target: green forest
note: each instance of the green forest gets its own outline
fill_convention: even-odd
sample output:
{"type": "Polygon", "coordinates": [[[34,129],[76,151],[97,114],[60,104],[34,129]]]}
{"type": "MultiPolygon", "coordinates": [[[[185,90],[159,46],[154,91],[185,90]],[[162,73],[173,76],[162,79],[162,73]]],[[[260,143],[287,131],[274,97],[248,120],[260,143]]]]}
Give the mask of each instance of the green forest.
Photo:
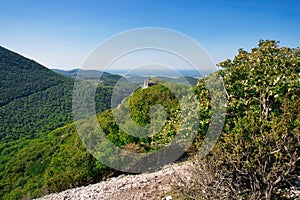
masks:
{"type": "MultiPolygon", "coordinates": [[[[222,76],[226,91],[227,107],[225,124],[221,135],[214,149],[205,158],[199,158],[197,151],[202,144],[211,121],[212,103],[206,81],[209,77],[199,79],[196,85],[192,86],[160,80],[154,85],[145,89],[138,88],[131,96],[123,100],[118,107],[110,108],[114,85],[121,76],[107,74],[102,82],[98,84],[95,96],[97,118],[102,129],[109,140],[122,149],[132,152],[154,152],[170,143],[179,132],[188,127],[180,127],[180,121],[191,119],[181,117],[184,110],[175,93],[181,93],[183,98],[189,99],[188,92],[193,92],[199,101],[197,105],[199,112],[187,113],[186,116],[198,115],[199,121],[196,135],[192,144],[186,150],[185,158],[196,163],[193,184],[174,187],[174,192],[179,193],[186,199],[288,199],[284,192],[286,188],[299,187],[300,161],[300,48],[281,47],[278,42],[271,40],[262,40],[250,52],[240,48],[233,61],[229,59],[219,63],[221,70],[214,72],[222,76]],[[141,138],[130,135],[117,125],[114,112],[122,119],[132,118],[133,123],[119,122],[127,130],[131,130],[134,125],[147,126],[153,118],[148,114],[153,106],[158,104],[164,108],[165,118],[158,116],[155,120],[159,122],[166,120],[162,128],[153,126],[149,128],[154,134],[141,138]],[[203,176],[203,169],[210,178],[203,176]],[[130,116],[124,115],[129,110],[130,116]]],[[[78,134],[72,118],[72,93],[74,80],[72,76],[58,74],[22,56],[1,47],[0,52],[0,179],[0,199],[30,199],[71,188],[98,182],[112,176],[118,176],[121,172],[109,168],[93,157],[85,147],[78,134]]]]}

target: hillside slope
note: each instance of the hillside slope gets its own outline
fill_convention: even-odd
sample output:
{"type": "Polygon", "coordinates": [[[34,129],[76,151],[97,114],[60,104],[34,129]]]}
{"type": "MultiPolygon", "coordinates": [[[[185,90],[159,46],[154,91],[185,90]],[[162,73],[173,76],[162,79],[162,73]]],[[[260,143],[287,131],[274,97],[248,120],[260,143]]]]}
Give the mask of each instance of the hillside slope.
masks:
{"type": "MultiPolygon", "coordinates": [[[[51,180],[47,178],[43,179],[42,177],[48,175],[46,169],[51,170],[51,160],[56,163],[67,155],[77,160],[70,161],[73,165],[72,171],[76,165],[85,173],[89,173],[89,171],[79,165],[86,162],[94,166],[94,161],[83,147],[79,151],[74,143],[81,141],[75,133],[68,139],[63,138],[67,135],[63,130],[61,134],[52,131],[72,122],[72,97],[74,80],[56,73],[29,59],[1,47],[0,50],[0,89],[1,93],[0,120],[0,199],[12,199],[31,198],[42,195],[46,189],[51,191],[51,180]],[[75,152],[78,151],[78,157],[75,152]]],[[[110,107],[110,98],[113,88],[106,83],[98,84],[95,98],[96,104],[96,111],[101,112],[110,107]]],[[[79,184],[91,181],[85,178],[91,177],[89,174],[82,174],[75,177],[80,179],[79,184]]],[[[63,180],[74,180],[67,177],[61,176],[63,180]]],[[[68,171],[66,168],[62,167],[64,172],[68,171]]],[[[59,182],[58,187],[64,188],[59,182]]],[[[67,126],[66,131],[70,131],[67,126]]],[[[75,174],[75,171],[70,172],[75,174]]]]}
{"type": "Polygon", "coordinates": [[[34,61],[24,57],[16,53],[4,48],[0,46],[0,94],[1,92],[0,101],[0,107],[15,99],[23,97],[48,88],[52,86],[64,83],[68,81],[67,78],[59,74],[55,73],[43,66],[34,61]]]}
{"type": "MultiPolygon", "coordinates": [[[[0,46],[0,123],[0,142],[6,142],[16,140],[23,137],[28,138],[33,138],[42,133],[47,133],[72,121],[72,98],[74,79],[54,72],[30,59],[24,57],[0,46]]],[[[110,107],[110,96],[112,92],[112,86],[120,76],[106,73],[106,78],[98,87],[96,93],[96,108],[97,112],[101,112],[110,107]]]]}
{"type": "Polygon", "coordinates": [[[23,137],[28,138],[32,138],[36,137],[39,133],[46,133],[56,128],[64,125],[67,123],[71,122],[71,104],[72,86],[71,82],[69,83],[63,83],[53,86],[42,91],[37,92],[28,96],[16,99],[3,106],[0,107],[0,142],[6,142],[16,140],[23,137]]]}
{"type": "Polygon", "coordinates": [[[70,122],[71,118],[70,112],[71,108],[71,94],[73,82],[72,79],[65,77],[50,70],[34,61],[24,57],[0,46],[0,117],[0,141],[10,141],[18,139],[22,137],[32,138],[41,132],[47,132],[65,124],[70,122]]]}

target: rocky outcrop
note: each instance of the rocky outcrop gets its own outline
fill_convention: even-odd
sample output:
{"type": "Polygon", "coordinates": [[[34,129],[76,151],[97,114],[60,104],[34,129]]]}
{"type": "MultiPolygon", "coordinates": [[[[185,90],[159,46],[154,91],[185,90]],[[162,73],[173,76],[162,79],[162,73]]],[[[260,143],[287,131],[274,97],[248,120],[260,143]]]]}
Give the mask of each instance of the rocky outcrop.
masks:
{"type": "Polygon", "coordinates": [[[142,89],[145,89],[154,85],[155,85],[155,81],[151,79],[145,79],[144,82],[142,89]]]}
{"type": "Polygon", "coordinates": [[[175,164],[167,166],[160,170],[156,172],[139,174],[140,175],[122,175],[96,184],[90,185],[83,187],[75,188],[64,191],[60,193],[54,193],[41,198],[39,200],[73,200],[77,199],[88,200],[96,200],[94,199],[109,200],[113,199],[116,200],[122,200],[131,199],[140,200],[145,199],[149,200],[166,199],[172,199],[173,187],[172,187],[176,182],[176,177],[180,176],[187,179],[191,179],[191,175],[189,172],[190,165],[187,161],[186,163],[175,164]]]}

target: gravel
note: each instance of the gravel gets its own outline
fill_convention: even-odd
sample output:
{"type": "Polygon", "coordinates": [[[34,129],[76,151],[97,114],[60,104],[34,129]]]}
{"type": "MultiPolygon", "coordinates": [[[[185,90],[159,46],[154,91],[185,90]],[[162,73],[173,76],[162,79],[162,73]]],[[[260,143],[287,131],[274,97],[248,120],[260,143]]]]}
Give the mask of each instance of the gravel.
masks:
{"type": "Polygon", "coordinates": [[[63,192],[50,194],[38,199],[41,200],[70,200],[74,199],[79,200],[90,200],[99,199],[104,200],[108,199],[121,200],[131,199],[142,200],[142,199],[153,200],[161,199],[172,198],[171,194],[173,189],[172,185],[176,182],[176,176],[180,175],[181,177],[191,178],[189,171],[190,164],[187,162],[183,163],[169,165],[158,171],[150,173],[145,173],[137,175],[122,175],[118,177],[112,178],[108,180],[82,187],[75,188],[64,191],[63,192]]]}

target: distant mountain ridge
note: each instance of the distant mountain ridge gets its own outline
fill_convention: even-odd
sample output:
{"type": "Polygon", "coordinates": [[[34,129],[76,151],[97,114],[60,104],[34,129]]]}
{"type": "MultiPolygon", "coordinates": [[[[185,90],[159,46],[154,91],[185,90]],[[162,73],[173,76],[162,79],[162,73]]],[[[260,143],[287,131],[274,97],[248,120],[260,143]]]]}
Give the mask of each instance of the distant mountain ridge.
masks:
{"type": "MultiPolygon", "coordinates": [[[[77,68],[69,70],[54,69],[50,69],[53,71],[62,75],[73,78],[85,79],[86,80],[98,80],[101,75],[101,81],[105,82],[116,83],[121,77],[125,78],[135,84],[139,84],[139,85],[143,84],[144,80],[148,78],[150,78],[140,74],[134,74],[130,73],[125,75],[119,75],[116,70],[116,72],[112,71],[113,72],[104,72],[97,70],[85,70],[77,68]],[[77,77],[79,71],[80,71],[80,75],[81,76],[77,77]],[[116,73],[118,74],[113,74],[116,73]]],[[[155,78],[163,80],[167,82],[181,83],[186,84],[187,82],[191,84],[192,85],[196,85],[198,81],[198,78],[191,76],[194,75],[201,76],[198,74],[193,73],[189,72],[190,76],[174,77],[168,77],[163,75],[163,74],[159,76],[152,76],[155,78]]]]}
{"type": "Polygon", "coordinates": [[[82,78],[89,79],[98,79],[99,76],[103,74],[103,75],[107,75],[108,74],[107,72],[103,72],[96,70],[82,70],[78,68],[74,68],[76,69],[67,70],[55,69],[50,69],[55,72],[63,75],[68,77],[75,78],[77,77],[79,71],[80,71],[80,75],[84,77],[82,78]]]}
{"type": "Polygon", "coordinates": [[[115,74],[113,74],[96,70],[84,70],[77,68],[70,70],[50,69],[53,71],[62,75],[75,79],[83,80],[87,80],[98,81],[100,76],[101,76],[101,83],[108,86],[114,86],[122,76],[115,74]]]}

